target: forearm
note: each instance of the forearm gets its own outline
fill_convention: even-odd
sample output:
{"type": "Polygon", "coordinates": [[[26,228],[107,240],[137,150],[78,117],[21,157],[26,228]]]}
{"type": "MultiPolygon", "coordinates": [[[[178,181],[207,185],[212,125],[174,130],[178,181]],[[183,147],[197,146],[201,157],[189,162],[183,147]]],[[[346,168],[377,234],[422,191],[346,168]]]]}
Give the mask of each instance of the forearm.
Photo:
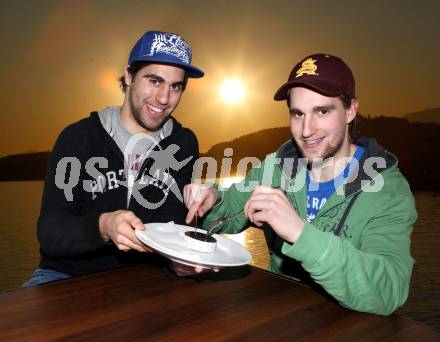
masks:
{"type": "Polygon", "coordinates": [[[38,222],[37,233],[41,249],[45,254],[56,257],[70,257],[93,252],[103,247],[105,242],[100,235],[98,221],[100,213],[94,210],[87,211],[91,195],[83,189],[84,173],[83,169],[78,170],[78,165],[72,164],[68,167],[62,168],[60,162],[66,157],[77,160],[80,168],[89,159],[83,154],[84,146],[84,139],[78,136],[77,128],[67,127],[59,136],[50,156],[42,200],[42,206],[38,222]],[[66,195],[64,184],[70,185],[71,196],[66,195]]]}
{"type": "Polygon", "coordinates": [[[381,314],[389,314],[405,303],[407,298],[413,261],[409,254],[390,249],[387,253],[377,253],[368,252],[357,249],[348,241],[329,233],[320,231],[311,225],[307,225],[296,244],[292,245],[285,243],[283,247],[283,253],[300,261],[305,270],[309,272],[315,282],[319,284],[342,305],[357,311],[370,312],[381,314]]]}
{"type": "Polygon", "coordinates": [[[99,228],[99,218],[100,214],[96,213],[82,216],[76,216],[66,210],[59,210],[54,212],[40,215],[38,223],[37,233],[40,246],[44,253],[51,256],[60,258],[65,257],[73,257],[93,252],[102,248],[107,244],[101,235],[99,228]]]}

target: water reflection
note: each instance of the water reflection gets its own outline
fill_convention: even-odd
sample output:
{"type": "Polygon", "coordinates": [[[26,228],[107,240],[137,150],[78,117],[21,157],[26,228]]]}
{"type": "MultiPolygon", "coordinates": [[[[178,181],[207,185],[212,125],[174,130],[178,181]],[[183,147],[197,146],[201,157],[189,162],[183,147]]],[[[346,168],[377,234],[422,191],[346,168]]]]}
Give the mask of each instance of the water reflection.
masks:
{"type": "Polygon", "coordinates": [[[231,185],[235,183],[239,183],[240,181],[244,179],[244,177],[239,176],[237,177],[233,177],[223,178],[219,180],[219,183],[222,187],[227,188],[231,186],[231,185]]]}
{"type": "Polygon", "coordinates": [[[251,265],[255,266],[260,268],[267,269],[269,262],[269,255],[263,231],[254,227],[252,227],[239,234],[228,234],[227,237],[241,244],[251,252],[252,256],[252,260],[251,265]]]}
{"type": "MultiPolygon", "coordinates": [[[[43,182],[0,182],[0,231],[2,235],[0,242],[0,292],[15,288],[28,279],[38,262],[38,243],[36,237],[36,223],[40,205],[43,182]]],[[[437,229],[440,225],[440,194],[425,192],[420,192],[415,194],[417,208],[419,217],[413,232],[412,241],[412,254],[416,260],[411,285],[410,295],[407,304],[397,313],[436,326],[440,328],[440,273],[438,265],[440,261],[440,236],[437,229]]],[[[256,228],[250,228],[240,234],[227,236],[245,246],[253,256],[252,265],[263,268],[267,268],[269,257],[263,232],[256,228]]]]}
{"type": "MultiPolygon", "coordinates": [[[[260,268],[267,269],[269,262],[269,255],[264,235],[262,231],[258,228],[252,227],[239,234],[232,234],[226,235],[231,239],[241,244],[245,247],[251,252],[252,256],[252,265],[260,268]]],[[[226,178],[223,178],[218,181],[221,186],[226,188],[231,186],[232,184],[240,182],[245,177],[230,177],[226,178]]]]}

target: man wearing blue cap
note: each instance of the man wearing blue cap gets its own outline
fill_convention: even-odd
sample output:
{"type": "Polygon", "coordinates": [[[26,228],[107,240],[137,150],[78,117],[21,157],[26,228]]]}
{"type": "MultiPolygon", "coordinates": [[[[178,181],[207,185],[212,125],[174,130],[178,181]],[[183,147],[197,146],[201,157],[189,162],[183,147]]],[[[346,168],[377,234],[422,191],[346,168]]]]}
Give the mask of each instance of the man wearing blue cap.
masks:
{"type": "Polygon", "coordinates": [[[198,156],[198,142],[193,132],[183,126],[171,115],[178,105],[189,78],[201,78],[205,73],[191,64],[192,54],[190,47],[181,35],[157,31],[149,31],[144,34],[132,48],[124,74],[119,80],[125,96],[121,107],[109,107],[97,112],[92,112],[90,116],[65,128],[57,140],[50,157],[37,229],[41,256],[39,267],[24,287],[60,279],[140,263],[162,261],[145,246],[136,237],[134,230],[142,230],[146,222],[169,222],[184,223],[186,214],[181,193],[184,185],[190,182],[194,163],[198,156]]]}

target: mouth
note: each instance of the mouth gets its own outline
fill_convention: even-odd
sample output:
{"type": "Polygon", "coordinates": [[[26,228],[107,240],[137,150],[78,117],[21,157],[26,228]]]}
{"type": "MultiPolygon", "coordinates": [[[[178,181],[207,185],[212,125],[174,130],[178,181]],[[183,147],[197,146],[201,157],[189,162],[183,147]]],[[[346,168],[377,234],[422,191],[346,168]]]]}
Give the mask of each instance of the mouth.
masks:
{"type": "Polygon", "coordinates": [[[160,108],[152,105],[151,104],[147,104],[147,109],[148,107],[149,112],[156,116],[159,116],[163,114],[165,110],[164,108],[160,108]]]}
{"type": "Polygon", "coordinates": [[[314,148],[318,146],[324,139],[324,137],[320,137],[322,138],[308,139],[304,139],[302,140],[304,148],[314,148]]]}

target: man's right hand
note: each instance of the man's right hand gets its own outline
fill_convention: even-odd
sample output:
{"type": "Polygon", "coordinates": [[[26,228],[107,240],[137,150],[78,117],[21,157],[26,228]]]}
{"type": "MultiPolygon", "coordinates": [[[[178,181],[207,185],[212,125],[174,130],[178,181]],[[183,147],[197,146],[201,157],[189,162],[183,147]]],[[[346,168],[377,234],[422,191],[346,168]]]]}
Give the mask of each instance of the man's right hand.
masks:
{"type": "Polygon", "coordinates": [[[142,222],[133,212],[125,210],[119,210],[113,212],[103,213],[99,218],[99,230],[104,240],[112,240],[119,249],[123,251],[127,251],[132,249],[141,252],[152,252],[152,250],[139,241],[135,234],[135,230],[145,230],[144,226],[142,222]]]}
{"type": "Polygon", "coordinates": [[[214,206],[217,200],[219,195],[217,190],[211,186],[206,185],[202,184],[196,184],[187,184],[184,188],[183,192],[184,202],[189,211],[186,218],[186,223],[190,225],[196,213],[200,217],[202,216],[210,209],[214,206]]]}

